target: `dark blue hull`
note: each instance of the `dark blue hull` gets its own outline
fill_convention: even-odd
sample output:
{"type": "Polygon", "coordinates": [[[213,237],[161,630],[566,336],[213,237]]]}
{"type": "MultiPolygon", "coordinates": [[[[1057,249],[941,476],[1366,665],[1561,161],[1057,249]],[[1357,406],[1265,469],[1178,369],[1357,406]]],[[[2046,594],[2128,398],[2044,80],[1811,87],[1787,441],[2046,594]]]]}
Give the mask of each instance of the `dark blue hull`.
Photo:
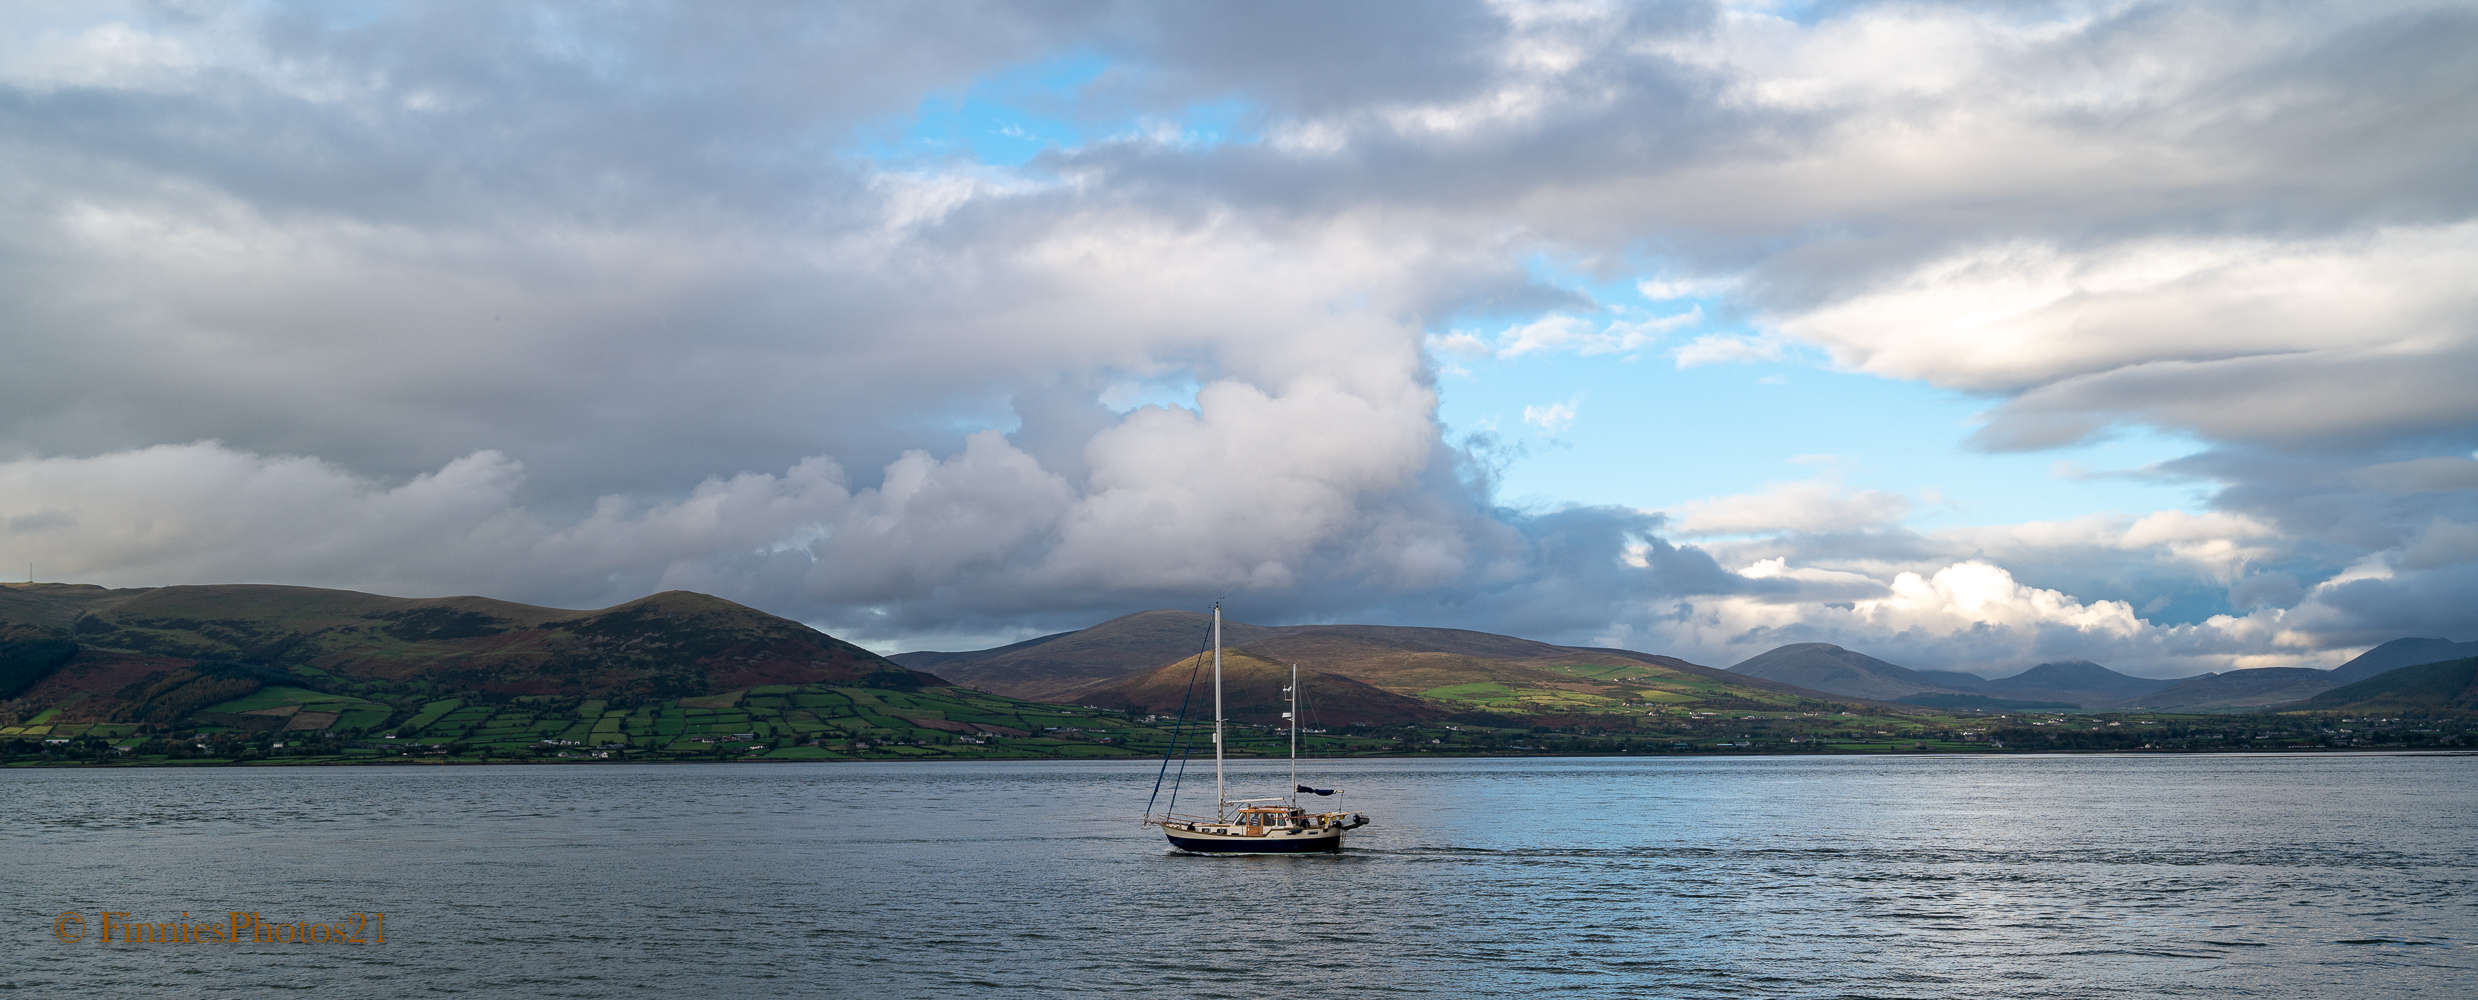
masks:
{"type": "Polygon", "coordinates": [[[1291,838],[1271,837],[1259,838],[1183,837],[1176,833],[1166,833],[1173,847],[1184,851],[1203,854],[1277,854],[1338,853],[1341,848],[1341,836],[1291,838]]]}

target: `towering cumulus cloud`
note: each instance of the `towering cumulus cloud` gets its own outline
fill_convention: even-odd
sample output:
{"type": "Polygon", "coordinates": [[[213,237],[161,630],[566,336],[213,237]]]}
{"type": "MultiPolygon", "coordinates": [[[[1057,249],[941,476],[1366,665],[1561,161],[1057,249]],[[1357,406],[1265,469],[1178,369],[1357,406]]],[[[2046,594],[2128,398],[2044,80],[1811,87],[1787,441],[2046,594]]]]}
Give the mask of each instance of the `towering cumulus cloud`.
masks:
{"type": "MultiPolygon", "coordinates": [[[[1728,661],[1784,641],[1837,640],[1918,665],[2003,670],[2072,654],[2154,674],[2335,660],[2400,634],[2478,636],[2478,96],[2478,16],[2462,5],[2033,4],[2028,6],[1501,3],[1154,5],[963,3],[714,9],[703,5],[43,6],[9,17],[0,63],[0,563],[106,585],[264,581],[593,606],[672,586],[715,592],[870,642],[1009,637],[1228,596],[1255,620],[1350,619],[1484,628],[1728,661]],[[1852,485],[1832,466],[1752,492],[1663,469],[1687,493],[1604,506],[1498,496],[1508,465],[1613,411],[1605,396],[1545,393],[1503,426],[1449,426],[1439,407],[1446,372],[1548,359],[1683,369],[1785,363],[1981,400],[1981,422],[1918,443],[1969,461],[2153,433],[2192,442],[2178,458],[2110,474],[2190,487],[2184,507],[1970,523],[1929,489],[1852,485]]],[[[1728,432],[1679,420],[1644,437],[1728,432]]]]}

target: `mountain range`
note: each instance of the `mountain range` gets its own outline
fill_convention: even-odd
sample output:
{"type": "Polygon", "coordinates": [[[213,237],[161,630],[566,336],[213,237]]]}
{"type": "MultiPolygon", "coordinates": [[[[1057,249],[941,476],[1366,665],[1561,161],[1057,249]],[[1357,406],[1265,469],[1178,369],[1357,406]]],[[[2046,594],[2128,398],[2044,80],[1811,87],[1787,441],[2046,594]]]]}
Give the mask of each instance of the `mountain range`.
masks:
{"type": "MultiPolygon", "coordinates": [[[[339,728],[388,728],[445,699],[503,702],[511,698],[631,706],[797,684],[905,691],[959,684],[1015,699],[1166,715],[1207,712],[1198,684],[1211,618],[1193,611],[1155,610],[982,651],[913,651],[886,658],[807,626],[708,595],[674,590],[601,610],[561,610],[472,597],[409,599],[313,588],[241,585],[114,589],[68,584],[0,585],[0,722],[40,715],[54,723],[164,725],[272,710],[258,702],[324,706],[339,728]]],[[[1264,626],[1226,620],[1224,704],[1234,720],[1278,722],[1293,663],[1301,670],[1303,722],[1336,725],[1444,722],[1634,728],[1648,715],[1686,719],[1749,711],[1888,715],[1942,709],[2245,711],[2276,705],[2459,706],[2468,696],[2451,671],[2428,667],[2478,655],[2478,643],[2409,638],[2382,644],[2332,671],[2266,667],[2169,681],[2132,677],[2084,660],[2055,661],[1997,680],[1962,671],[1914,670],[1828,643],[1779,646],[1724,670],[1636,650],[1561,645],[1460,629],[1337,624],[1264,626]]]]}
{"type": "MultiPolygon", "coordinates": [[[[1224,620],[1226,686],[1256,684],[1254,663],[1301,664],[1309,695],[1330,684],[1334,693],[1352,692],[1354,718],[1374,718],[1388,711],[1399,721],[1465,713],[1564,721],[1642,706],[1901,710],[1874,700],[1828,694],[1793,684],[1733,673],[1671,657],[1622,649],[1563,646],[1508,636],[1457,629],[1337,624],[1266,626],[1224,620]],[[1245,678],[1229,663],[1237,654],[1250,658],[1245,678]],[[1404,701],[1375,698],[1378,691],[1404,701]]],[[[1169,694],[1175,674],[1181,692],[1195,656],[1209,649],[1211,616],[1193,611],[1155,610],[1132,614],[1079,630],[980,651],[894,653],[893,661],[999,694],[1033,700],[1168,712],[1179,707],[1169,694]]]]}
{"type": "Polygon", "coordinates": [[[2297,707],[2310,710],[2361,713],[2438,715],[2478,713],[2478,656],[2402,667],[2317,694],[2297,707]]]}
{"type": "MultiPolygon", "coordinates": [[[[814,629],[715,597],[675,590],[600,610],[562,610],[473,597],[410,599],[303,587],[227,585],[123,589],[42,583],[0,586],[0,723],[115,726],[237,725],[287,705],[333,729],[394,730],[444,702],[602,705],[601,711],[797,685],[917,690],[959,680],[998,695],[1162,714],[1205,711],[1192,682],[1208,639],[1209,616],[1187,611],[1145,611],[1088,628],[981,651],[905,653],[893,661],[814,629]]],[[[1291,663],[1303,664],[1304,715],[1322,725],[1407,724],[1456,717],[1502,723],[1625,726],[1650,713],[1761,709],[1915,711],[1748,677],[1658,654],[1551,644],[1467,630],[1353,625],[1262,626],[1226,621],[1226,704],[1234,720],[1277,721],[1291,663]]]]}
{"type": "Polygon", "coordinates": [[[2041,663],[2021,673],[1994,679],[1962,671],[1914,670],[1826,643],[1802,643],[1778,647],[1729,667],[1731,671],[1830,693],[1951,709],[2016,710],[2061,709],[2229,712],[2305,703],[2335,689],[2383,676],[2403,668],[2478,655],[2478,643],[2429,638],[2405,638],[2384,643],[2331,670],[2304,668],[2260,668],[2203,674],[2174,680],[2132,677],[2083,659],[2041,663]]]}

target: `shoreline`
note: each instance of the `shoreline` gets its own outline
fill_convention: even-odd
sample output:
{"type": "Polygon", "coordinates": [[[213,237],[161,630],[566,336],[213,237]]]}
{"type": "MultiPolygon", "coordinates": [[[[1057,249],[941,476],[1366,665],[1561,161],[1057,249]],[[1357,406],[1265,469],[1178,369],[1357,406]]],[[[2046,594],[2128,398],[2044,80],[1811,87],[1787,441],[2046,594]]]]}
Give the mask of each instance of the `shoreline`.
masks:
{"type": "MultiPolygon", "coordinates": [[[[1452,759],[1456,760],[1625,759],[1936,758],[1973,759],[2052,757],[2329,756],[2453,757],[2478,755],[2478,748],[2299,747],[2295,748],[2199,749],[2071,749],[1970,752],[1936,750],[1698,753],[1694,752],[1602,753],[1372,753],[1299,758],[1302,762],[1317,761],[1452,759]]],[[[773,758],[515,759],[386,759],[362,760],[329,758],[99,762],[90,760],[0,763],[0,769],[203,769],[313,767],[630,766],[794,765],[1011,763],[1016,762],[1154,762],[1160,759],[1134,756],[1076,757],[1026,755],[999,757],[921,757],[773,758]]],[[[1279,760],[1271,757],[1233,758],[1232,763],[1279,760]]]]}

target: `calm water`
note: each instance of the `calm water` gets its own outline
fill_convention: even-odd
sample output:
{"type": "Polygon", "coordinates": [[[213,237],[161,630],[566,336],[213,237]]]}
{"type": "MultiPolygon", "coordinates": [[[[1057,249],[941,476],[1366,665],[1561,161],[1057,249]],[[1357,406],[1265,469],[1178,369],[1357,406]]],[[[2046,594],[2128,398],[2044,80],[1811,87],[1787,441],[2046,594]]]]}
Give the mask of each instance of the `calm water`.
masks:
{"type": "MultiPolygon", "coordinates": [[[[1706,997],[2463,996],[2478,994],[2478,757],[2295,757],[1357,761],[1310,770],[1376,819],[1339,858],[1180,857],[1133,823],[1154,777],[1149,765],[1062,763],[21,771],[1,773],[0,992],[30,996],[337,996],[708,997],[1533,995],[1706,997]],[[254,910],[269,920],[337,920],[354,911],[384,911],[385,945],[69,945],[51,933],[60,911],[126,911],[152,922],[254,910]]],[[[1235,794],[1279,786],[1274,770],[1247,766],[1235,794]]]]}

